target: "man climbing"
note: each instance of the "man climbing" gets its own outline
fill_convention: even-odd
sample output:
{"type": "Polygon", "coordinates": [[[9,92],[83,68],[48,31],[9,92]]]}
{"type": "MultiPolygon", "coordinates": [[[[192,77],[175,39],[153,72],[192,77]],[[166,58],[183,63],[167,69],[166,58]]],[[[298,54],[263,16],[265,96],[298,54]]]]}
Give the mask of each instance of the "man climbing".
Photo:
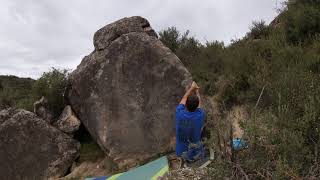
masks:
{"type": "Polygon", "coordinates": [[[184,159],[188,161],[195,161],[200,159],[204,157],[204,153],[203,146],[201,142],[201,133],[204,123],[205,114],[204,109],[200,108],[201,104],[199,89],[198,85],[194,81],[191,86],[184,95],[176,109],[176,154],[184,159]]]}

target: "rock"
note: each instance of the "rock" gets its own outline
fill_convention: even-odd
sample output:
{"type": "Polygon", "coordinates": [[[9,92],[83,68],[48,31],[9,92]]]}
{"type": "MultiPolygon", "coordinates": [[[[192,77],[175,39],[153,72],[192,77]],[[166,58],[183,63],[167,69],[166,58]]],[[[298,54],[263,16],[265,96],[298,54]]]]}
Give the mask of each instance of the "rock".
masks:
{"type": "Polygon", "coordinates": [[[66,176],[62,178],[59,179],[61,180],[80,179],[85,179],[85,178],[94,176],[95,177],[110,176],[117,173],[110,168],[108,167],[110,163],[108,158],[106,157],[104,158],[100,158],[96,160],[92,161],[86,161],[79,163],[81,164],[75,165],[77,164],[76,162],[71,172],[71,173],[66,176]]]}
{"type": "Polygon", "coordinates": [[[4,109],[0,111],[0,125],[8,119],[14,114],[18,111],[14,108],[7,108],[9,109],[4,109]]]}
{"type": "Polygon", "coordinates": [[[77,116],[82,122],[93,138],[100,146],[120,167],[133,165],[161,153],[173,150],[175,143],[175,108],[185,92],[186,86],[192,83],[192,79],[190,74],[178,58],[170,49],[163,45],[149,25],[148,21],[140,17],[131,17],[122,19],[104,27],[97,32],[94,37],[95,50],[89,55],[85,57],[75,71],[71,73],[66,96],[77,116]]]}
{"type": "Polygon", "coordinates": [[[43,96],[40,100],[36,101],[33,105],[34,109],[34,113],[47,122],[51,124],[52,122],[53,124],[53,115],[48,109],[48,103],[47,99],[43,96]]]}
{"type": "Polygon", "coordinates": [[[79,154],[80,144],[59,130],[50,125],[32,113],[24,110],[18,109],[14,114],[10,115],[10,118],[0,125],[0,176],[5,179],[15,180],[22,179],[40,179],[38,180],[44,179],[57,178],[65,175],[68,169],[79,154]]]}
{"type": "Polygon", "coordinates": [[[241,126],[241,124],[242,124],[249,118],[249,114],[247,108],[244,106],[235,106],[227,113],[226,120],[227,118],[227,122],[231,122],[232,124],[233,134],[233,138],[242,138],[244,133],[244,131],[241,126]]]}
{"type": "Polygon", "coordinates": [[[64,132],[68,134],[72,134],[78,130],[80,126],[81,122],[80,121],[75,115],[71,108],[71,106],[66,106],[64,109],[57,122],[57,128],[64,132]]]}
{"type": "Polygon", "coordinates": [[[183,168],[176,170],[171,170],[161,179],[166,180],[173,180],[171,179],[178,180],[211,180],[212,178],[213,177],[208,174],[208,169],[206,168],[192,168],[186,167],[188,168],[183,168]]]}
{"type": "Polygon", "coordinates": [[[153,29],[151,28],[149,23],[146,19],[136,16],[134,17],[128,18],[124,18],[106,26],[97,31],[94,35],[94,46],[96,50],[101,50],[105,49],[115,40],[121,36],[125,34],[132,33],[146,33],[151,36],[156,37],[157,37],[157,35],[153,29]]]}

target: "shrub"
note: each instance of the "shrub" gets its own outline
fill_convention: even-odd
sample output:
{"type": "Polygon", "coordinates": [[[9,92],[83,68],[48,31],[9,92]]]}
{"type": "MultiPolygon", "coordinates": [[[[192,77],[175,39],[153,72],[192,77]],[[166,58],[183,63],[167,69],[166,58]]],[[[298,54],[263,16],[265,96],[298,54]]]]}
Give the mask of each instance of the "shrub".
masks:
{"type": "Polygon", "coordinates": [[[160,40],[170,49],[174,52],[178,49],[179,45],[180,32],[175,28],[177,27],[170,27],[165,30],[159,32],[160,40]]]}
{"type": "Polygon", "coordinates": [[[32,111],[32,100],[31,91],[34,80],[27,78],[20,78],[13,76],[0,76],[0,109],[12,107],[21,108],[31,111],[32,111]]]}
{"type": "Polygon", "coordinates": [[[66,87],[68,75],[68,71],[66,70],[61,70],[53,68],[48,72],[45,72],[35,83],[32,90],[33,96],[35,100],[39,99],[43,96],[47,98],[48,100],[48,106],[49,110],[53,113],[55,117],[59,116],[62,111],[64,107],[64,92],[66,87]]]}
{"type": "Polygon", "coordinates": [[[251,32],[247,33],[247,37],[255,39],[266,39],[268,37],[269,33],[269,27],[264,23],[266,22],[262,20],[260,21],[254,21],[252,26],[250,27],[250,31],[251,32]]]}
{"type": "Polygon", "coordinates": [[[13,106],[14,102],[13,101],[12,95],[9,93],[11,92],[6,89],[2,89],[1,91],[0,98],[0,109],[5,109],[13,106]]]}
{"type": "Polygon", "coordinates": [[[269,27],[262,21],[254,23],[246,37],[226,46],[218,42],[209,42],[203,45],[193,37],[189,37],[187,32],[182,35],[178,32],[174,39],[177,44],[174,50],[179,58],[187,67],[206,95],[215,95],[217,101],[223,109],[219,109],[222,114],[220,119],[215,124],[215,129],[212,129],[213,138],[209,141],[216,150],[221,142],[230,142],[229,138],[218,133],[226,130],[229,122],[223,121],[227,111],[235,105],[244,105],[250,109],[249,119],[242,124],[245,133],[244,137],[249,143],[249,148],[240,152],[235,152],[233,162],[224,157],[218,157],[218,161],[209,168],[209,173],[215,178],[222,178],[227,177],[240,179],[246,175],[252,179],[300,179],[304,178],[315,179],[320,178],[319,158],[320,138],[319,132],[320,126],[320,86],[320,64],[320,4],[318,0],[298,0],[289,2],[287,7],[281,15],[280,21],[283,25],[278,28],[269,27]],[[255,105],[263,88],[264,90],[258,105],[255,105]]]}
{"type": "Polygon", "coordinates": [[[288,41],[295,44],[302,43],[307,43],[312,40],[312,38],[319,34],[320,32],[320,7],[319,2],[316,3],[315,1],[307,0],[300,1],[302,0],[292,3],[288,5],[288,10],[287,17],[285,20],[285,26],[287,38],[288,41]]]}

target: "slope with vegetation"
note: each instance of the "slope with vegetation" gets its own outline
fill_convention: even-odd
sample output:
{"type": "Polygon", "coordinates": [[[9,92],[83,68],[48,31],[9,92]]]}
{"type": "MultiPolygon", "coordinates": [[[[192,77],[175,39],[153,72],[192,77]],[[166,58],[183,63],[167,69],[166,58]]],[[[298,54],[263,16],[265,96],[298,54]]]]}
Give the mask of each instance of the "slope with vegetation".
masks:
{"type": "MultiPolygon", "coordinates": [[[[264,21],[254,22],[247,35],[243,39],[235,40],[227,46],[217,41],[201,43],[193,37],[188,36],[188,32],[181,34],[174,26],[160,32],[160,38],[183,62],[192,73],[193,77],[199,82],[205,94],[219,97],[215,99],[219,106],[222,114],[226,114],[236,106],[246,106],[249,112],[249,118],[241,125],[245,132],[244,137],[249,143],[248,149],[238,152],[231,153],[231,158],[221,157],[220,161],[216,161],[210,169],[210,174],[217,178],[227,177],[238,178],[273,178],[277,179],[296,178],[319,178],[320,172],[319,166],[320,128],[320,21],[320,0],[291,0],[286,3],[286,7],[271,25],[266,25],[264,21]]],[[[217,128],[211,129],[214,136],[224,122],[218,119],[214,119],[217,128]]],[[[229,125],[222,125],[223,128],[229,125]]]]}
{"type": "Polygon", "coordinates": [[[13,106],[29,109],[29,110],[32,109],[31,92],[32,87],[35,81],[29,78],[20,78],[13,76],[0,76],[0,109],[1,109],[13,106]]]}
{"type": "Polygon", "coordinates": [[[53,68],[49,72],[45,72],[38,80],[34,80],[29,78],[21,78],[13,76],[0,76],[0,110],[5,108],[12,107],[20,108],[28,110],[33,112],[33,103],[38,100],[44,95],[48,100],[49,110],[53,112],[56,119],[60,114],[65,106],[64,101],[63,94],[65,90],[67,82],[67,76],[68,78],[67,70],[61,70],[53,68]]]}

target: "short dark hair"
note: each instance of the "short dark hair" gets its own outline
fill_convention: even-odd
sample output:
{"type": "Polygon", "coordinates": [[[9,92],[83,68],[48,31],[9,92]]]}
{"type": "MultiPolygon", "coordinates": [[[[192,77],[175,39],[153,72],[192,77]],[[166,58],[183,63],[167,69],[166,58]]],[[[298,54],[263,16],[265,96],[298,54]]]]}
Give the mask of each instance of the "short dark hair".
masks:
{"type": "Polygon", "coordinates": [[[199,102],[199,98],[195,95],[190,95],[187,99],[186,103],[186,107],[188,110],[188,111],[192,112],[196,110],[198,108],[199,102]]]}

